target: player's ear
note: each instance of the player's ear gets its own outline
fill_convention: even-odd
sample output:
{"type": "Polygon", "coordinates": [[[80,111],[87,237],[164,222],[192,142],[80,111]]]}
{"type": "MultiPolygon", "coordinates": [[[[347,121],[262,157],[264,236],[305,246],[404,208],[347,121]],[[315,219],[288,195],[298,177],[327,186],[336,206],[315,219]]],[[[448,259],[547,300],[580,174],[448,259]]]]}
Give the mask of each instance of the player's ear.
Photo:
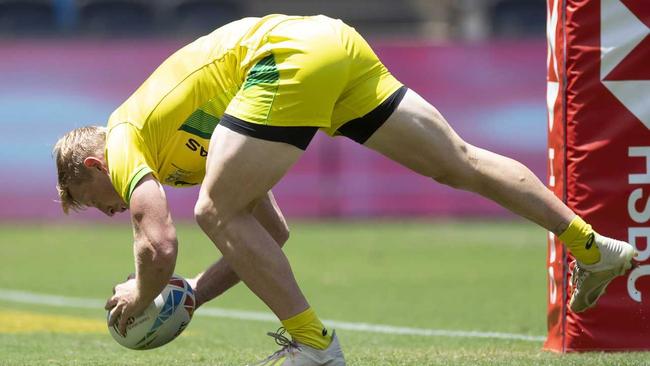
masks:
{"type": "Polygon", "coordinates": [[[105,168],[102,160],[98,158],[90,156],[91,157],[86,157],[83,162],[84,166],[88,168],[95,168],[103,171],[105,168]]]}

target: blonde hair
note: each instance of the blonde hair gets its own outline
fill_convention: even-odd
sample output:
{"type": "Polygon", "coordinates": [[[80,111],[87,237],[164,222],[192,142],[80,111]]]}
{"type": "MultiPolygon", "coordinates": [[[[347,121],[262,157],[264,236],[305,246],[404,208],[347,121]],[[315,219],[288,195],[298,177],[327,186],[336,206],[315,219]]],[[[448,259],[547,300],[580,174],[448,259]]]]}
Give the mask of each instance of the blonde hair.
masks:
{"type": "Polygon", "coordinates": [[[74,199],[70,193],[70,186],[74,184],[80,184],[90,177],[89,171],[84,167],[84,160],[90,156],[104,156],[106,133],[106,128],[98,126],[87,126],[72,130],[59,139],[55,145],[52,153],[56,163],[58,178],[57,189],[61,205],[64,213],[68,214],[70,209],[77,211],[85,208],[84,205],[74,199]]]}

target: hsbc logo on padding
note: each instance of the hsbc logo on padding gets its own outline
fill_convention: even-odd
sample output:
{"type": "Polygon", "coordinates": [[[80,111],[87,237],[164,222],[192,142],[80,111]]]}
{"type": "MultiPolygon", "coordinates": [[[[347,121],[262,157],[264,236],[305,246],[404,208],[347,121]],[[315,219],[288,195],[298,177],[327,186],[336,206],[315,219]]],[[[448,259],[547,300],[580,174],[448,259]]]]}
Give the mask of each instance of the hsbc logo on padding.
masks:
{"type": "MultiPolygon", "coordinates": [[[[601,0],[601,54],[600,77],[603,84],[646,128],[650,129],[650,3],[645,0],[601,0]]],[[[640,263],[650,259],[650,200],[647,189],[650,184],[650,146],[628,146],[628,157],[632,159],[644,159],[644,171],[628,173],[628,183],[631,189],[627,204],[629,218],[635,223],[628,228],[628,242],[634,246],[638,253],[637,259],[640,263]]],[[[642,277],[650,276],[650,264],[642,264],[633,269],[627,278],[627,291],[631,299],[641,303],[643,299],[642,291],[637,286],[637,281],[642,277]]]]}
{"type": "Polygon", "coordinates": [[[601,56],[600,77],[603,84],[627,109],[650,130],[650,4],[644,0],[601,0],[601,56]]]}

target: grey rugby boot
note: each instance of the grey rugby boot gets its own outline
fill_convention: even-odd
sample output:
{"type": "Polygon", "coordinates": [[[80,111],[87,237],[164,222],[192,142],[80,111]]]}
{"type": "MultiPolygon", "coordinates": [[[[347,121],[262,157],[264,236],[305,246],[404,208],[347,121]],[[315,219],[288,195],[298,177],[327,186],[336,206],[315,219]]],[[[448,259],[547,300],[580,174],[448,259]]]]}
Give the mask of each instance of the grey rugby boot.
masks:
{"type": "Polygon", "coordinates": [[[290,340],[284,335],[286,329],[280,328],[276,333],[270,332],[266,334],[273,337],[278,345],[283,347],[264,360],[249,366],[345,366],[346,364],[336,333],[333,330],[331,343],[327,349],[323,350],[319,350],[303,344],[290,340]]]}
{"type": "Polygon", "coordinates": [[[600,261],[594,264],[584,264],[576,260],[571,279],[572,294],[569,305],[571,310],[576,313],[582,312],[596,305],[596,303],[600,296],[604,294],[607,286],[613,279],[626,273],[632,266],[632,259],[637,254],[633,247],[628,243],[603,236],[596,233],[594,235],[594,243],[598,246],[601,256],[600,261]]]}

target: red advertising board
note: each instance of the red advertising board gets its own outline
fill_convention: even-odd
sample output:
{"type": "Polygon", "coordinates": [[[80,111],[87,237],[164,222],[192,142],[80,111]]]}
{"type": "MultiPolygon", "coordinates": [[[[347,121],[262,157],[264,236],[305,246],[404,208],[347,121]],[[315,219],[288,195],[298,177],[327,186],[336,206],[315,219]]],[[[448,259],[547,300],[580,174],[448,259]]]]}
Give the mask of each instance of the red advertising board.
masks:
{"type": "Polygon", "coordinates": [[[634,0],[548,0],[548,58],[547,97],[549,116],[548,153],[549,161],[548,186],[575,211],[589,222],[602,234],[631,242],[640,254],[638,267],[612,282],[596,307],[580,314],[573,313],[568,308],[569,263],[572,259],[555,237],[549,235],[548,264],[549,283],[548,298],[548,337],[544,348],[561,352],[601,350],[650,350],[650,248],[647,244],[650,234],[650,2],[634,0]]]}

